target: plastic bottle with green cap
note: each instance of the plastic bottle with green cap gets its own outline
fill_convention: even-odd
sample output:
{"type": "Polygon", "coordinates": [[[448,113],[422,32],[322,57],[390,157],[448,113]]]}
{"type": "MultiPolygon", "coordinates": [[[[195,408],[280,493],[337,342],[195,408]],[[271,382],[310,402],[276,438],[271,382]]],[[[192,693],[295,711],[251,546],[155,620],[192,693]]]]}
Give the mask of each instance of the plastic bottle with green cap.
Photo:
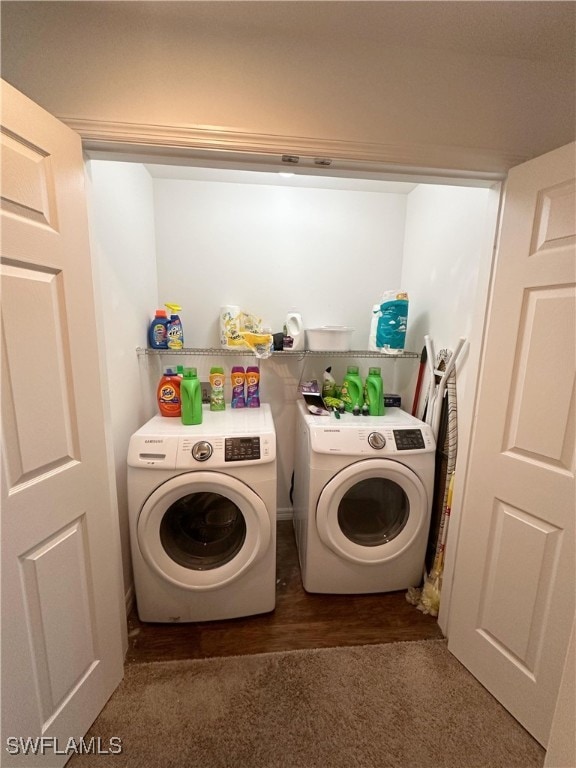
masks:
{"type": "Polygon", "coordinates": [[[197,368],[185,368],[180,390],[181,394],[181,416],[183,425],[196,425],[202,423],[202,399],[201,384],[197,377],[197,368]]]}
{"type": "Polygon", "coordinates": [[[224,387],[224,368],[215,366],[210,369],[209,379],[211,387],[210,398],[210,411],[221,411],[225,410],[224,387]]]}
{"type": "Polygon", "coordinates": [[[344,403],[346,412],[353,412],[356,406],[359,410],[363,403],[363,389],[362,380],[359,374],[358,366],[348,366],[346,375],[345,375],[341,390],[340,398],[344,403]]]}
{"type": "Polygon", "coordinates": [[[374,416],[383,416],[385,411],[384,402],[383,384],[380,367],[370,367],[368,375],[366,379],[365,393],[369,411],[369,415],[374,416]]]}

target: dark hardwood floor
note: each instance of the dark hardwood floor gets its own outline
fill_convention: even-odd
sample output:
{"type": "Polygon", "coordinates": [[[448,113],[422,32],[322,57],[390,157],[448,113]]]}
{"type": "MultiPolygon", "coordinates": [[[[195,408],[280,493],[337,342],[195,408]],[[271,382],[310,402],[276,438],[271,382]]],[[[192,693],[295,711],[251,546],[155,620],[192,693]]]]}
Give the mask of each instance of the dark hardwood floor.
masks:
{"type": "Polygon", "coordinates": [[[200,658],[300,649],[371,644],[443,637],[435,618],[424,614],[406,601],[405,591],[372,595],[320,595],[306,593],[302,586],[292,521],[279,521],[277,548],[277,597],[275,610],[269,614],[223,621],[180,624],[161,624],[141,623],[134,609],[129,618],[129,647],[126,659],[128,663],[200,658]]]}

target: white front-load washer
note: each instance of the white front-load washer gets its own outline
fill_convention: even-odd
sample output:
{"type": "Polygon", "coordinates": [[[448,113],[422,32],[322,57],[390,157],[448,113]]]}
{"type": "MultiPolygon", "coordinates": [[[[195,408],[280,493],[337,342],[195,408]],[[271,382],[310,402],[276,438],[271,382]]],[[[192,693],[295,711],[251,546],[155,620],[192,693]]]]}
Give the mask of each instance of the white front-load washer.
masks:
{"type": "Polygon", "coordinates": [[[418,585],[422,578],[430,521],[435,465],[435,441],[430,427],[399,408],[388,408],[384,416],[357,416],[347,413],[339,418],[310,415],[303,401],[299,401],[298,407],[293,496],[295,533],[304,588],[309,592],[340,594],[388,592],[418,585]]]}
{"type": "Polygon", "coordinates": [[[130,533],[137,607],[140,620],[148,622],[188,622],[226,619],[269,612],[275,608],[276,567],[276,436],[269,404],[262,404],[260,408],[229,409],[216,413],[203,406],[203,423],[187,427],[177,418],[155,416],[131,437],[128,453],[128,490],[130,533]]]}

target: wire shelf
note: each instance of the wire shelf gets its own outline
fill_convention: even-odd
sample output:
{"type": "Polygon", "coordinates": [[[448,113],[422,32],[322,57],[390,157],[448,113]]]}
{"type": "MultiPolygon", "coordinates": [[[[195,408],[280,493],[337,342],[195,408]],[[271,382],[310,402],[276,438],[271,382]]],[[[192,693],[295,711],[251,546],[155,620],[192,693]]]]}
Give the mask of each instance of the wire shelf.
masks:
{"type": "MultiPolygon", "coordinates": [[[[296,357],[300,358],[309,357],[344,357],[373,358],[381,360],[394,359],[416,359],[420,357],[418,353],[406,351],[400,353],[390,354],[376,351],[364,350],[333,351],[328,350],[285,350],[272,352],[272,356],[277,358],[296,357]]],[[[140,356],[245,356],[254,357],[254,353],[248,349],[206,348],[185,348],[178,350],[167,349],[161,350],[137,347],[136,352],[140,356]]]]}

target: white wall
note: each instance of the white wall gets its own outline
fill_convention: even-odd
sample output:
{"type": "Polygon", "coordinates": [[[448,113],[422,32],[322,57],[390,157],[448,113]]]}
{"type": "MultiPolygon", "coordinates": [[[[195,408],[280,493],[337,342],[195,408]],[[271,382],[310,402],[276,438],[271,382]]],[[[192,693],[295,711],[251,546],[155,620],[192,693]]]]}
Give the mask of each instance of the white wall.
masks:
{"type": "Polygon", "coordinates": [[[135,351],[138,346],[146,346],[146,330],[150,317],[150,307],[155,307],[157,296],[156,261],[152,186],[150,176],[142,166],[128,163],[109,163],[91,160],[86,164],[90,182],[89,206],[92,253],[101,301],[101,320],[106,349],[109,407],[114,444],[114,455],[122,547],[125,592],[129,592],[132,582],[127,506],[126,459],[129,437],[150,416],[141,393],[141,376],[135,351]]]}
{"type": "MultiPolygon", "coordinates": [[[[488,225],[495,232],[495,220],[488,221],[488,202],[491,196],[489,189],[421,184],[409,195],[406,219],[406,231],[402,270],[401,287],[408,291],[410,302],[406,347],[420,352],[424,344],[424,335],[429,334],[433,340],[436,352],[443,348],[454,349],[460,337],[470,338],[479,300],[482,311],[485,304],[485,296],[477,297],[480,265],[486,253],[486,231],[488,225]]],[[[458,394],[464,396],[468,370],[463,356],[457,370],[458,394]]]]}
{"type": "Polygon", "coordinates": [[[154,179],[154,192],[159,300],[181,304],[186,346],[219,346],[219,310],[222,304],[236,304],[263,319],[273,332],[281,331],[287,311],[294,307],[302,314],[305,327],[311,328],[327,324],[345,325],[355,328],[352,349],[367,349],[371,307],[386,286],[395,288],[401,276],[406,195],[324,189],[316,189],[187,180],[154,179]]]}

